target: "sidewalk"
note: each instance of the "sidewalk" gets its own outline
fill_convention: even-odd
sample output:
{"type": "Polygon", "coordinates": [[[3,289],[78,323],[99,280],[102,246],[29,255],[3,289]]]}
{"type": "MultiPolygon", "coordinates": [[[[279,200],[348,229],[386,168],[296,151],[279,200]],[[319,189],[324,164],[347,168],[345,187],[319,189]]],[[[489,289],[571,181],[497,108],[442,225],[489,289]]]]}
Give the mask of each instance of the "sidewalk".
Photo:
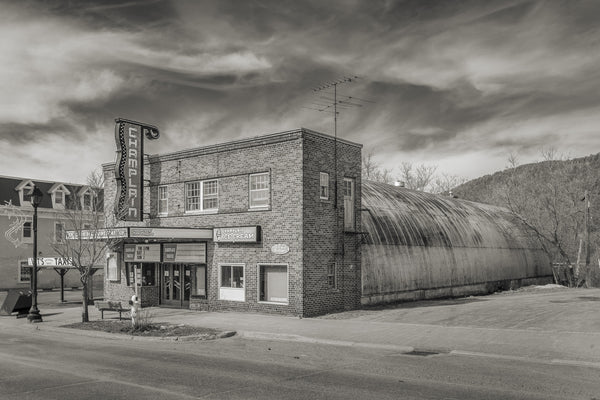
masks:
{"type": "MultiPolygon", "coordinates": [[[[246,338],[293,341],[388,349],[400,352],[422,351],[502,358],[528,359],[533,361],[591,366],[600,368],[600,289],[542,289],[531,291],[507,293],[462,299],[406,303],[393,308],[359,310],[317,318],[300,318],[269,315],[227,312],[199,312],[177,309],[151,308],[154,321],[177,323],[237,331],[239,335],[246,338]]],[[[65,324],[81,321],[81,307],[62,306],[42,309],[43,320],[38,329],[57,330],[80,334],[88,333],[59,327],[65,324]]],[[[27,320],[0,316],[0,324],[27,325],[27,320]]],[[[89,319],[100,319],[100,313],[91,305],[89,319]]]]}

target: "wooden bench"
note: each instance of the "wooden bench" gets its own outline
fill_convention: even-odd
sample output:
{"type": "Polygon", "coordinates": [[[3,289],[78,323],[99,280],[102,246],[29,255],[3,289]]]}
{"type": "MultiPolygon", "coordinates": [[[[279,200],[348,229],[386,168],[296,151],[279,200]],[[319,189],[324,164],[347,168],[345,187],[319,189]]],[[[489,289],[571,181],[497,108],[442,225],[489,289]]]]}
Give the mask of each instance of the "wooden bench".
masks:
{"type": "Polygon", "coordinates": [[[130,312],[130,308],[123,308],[120,301],[95,301],[95,305],[98,310],[101,311],[101,316],[102,320],[104,311],[108,311],[119,312],[119,318],[121,321],[123,312],[130,312]]]}

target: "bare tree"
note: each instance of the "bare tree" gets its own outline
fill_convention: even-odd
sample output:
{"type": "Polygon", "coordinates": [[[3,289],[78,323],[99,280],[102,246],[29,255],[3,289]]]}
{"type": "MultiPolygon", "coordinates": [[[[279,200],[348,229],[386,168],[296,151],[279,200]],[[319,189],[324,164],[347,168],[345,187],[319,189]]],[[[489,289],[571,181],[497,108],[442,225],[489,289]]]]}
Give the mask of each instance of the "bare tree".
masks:
{"type": "Polygon", "coordinates": [[[392,169],[381,168],[380,164],[374,160],[374,154],[370,152],[363,156],[362,161],[362,177],[364,180],[368,180],[386,183],[391,184],[394,180],[392,169]]]}
{"type": "Polygon", "coordinates": [[[90,278],[94,274],[94,269],[103,266],[107,250],[114,244],[114,240],[107,233],[103,212],[103,177],[101,172],[92,172],[89,177],[87,186],[80,188],[78,193],[72,193],[65,205],[65,209],[58,215],[57,220],[63,227],[63,231],[71,233],[69,237],[65,235],[58,237],[51,241],[52,247],[61,257],[71,259],[73,267],[79,272],[82,289],[82,299],[83,303],[82,314],[82,322],[89,322],[89,316],[88,309],[89,301],[88,297],[90,278]]]}
{"type": "Polygon", "coordinates": [[[424,164],[417,165],[416,168],[411,162],[402,162],[400,169],[400,178],[405,184],[407,188],[422,191],[430,191],[430,186],[434,178],[437,166],[428,166],[424,164]]]}
{"type": "Polygon", "coordinates": [[[443,173],[435,176],[431,185],[431,192],[437,194],[449,194],[453,189],[467,181],[466,178],[455,175],[443,173]]]}

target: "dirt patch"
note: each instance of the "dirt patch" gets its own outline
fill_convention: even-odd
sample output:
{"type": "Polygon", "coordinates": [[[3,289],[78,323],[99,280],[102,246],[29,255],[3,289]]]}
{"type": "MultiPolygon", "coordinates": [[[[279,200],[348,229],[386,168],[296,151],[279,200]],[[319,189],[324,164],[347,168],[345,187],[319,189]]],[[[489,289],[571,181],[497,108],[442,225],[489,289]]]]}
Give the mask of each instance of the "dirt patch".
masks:
{"type": "Polygon", "coordinates": [[[91,330],[110,333],[146,337],[162,337],[166,338],[187,337],[193,337],[199,340],[208,340],[231,336],[236,332],[222,331],[210,328],[206,328],[186,325],[182,324],[156,323],[152,323],[141,327],[133,328],[130,320],[96,320],[98,321],[82,322],[65,325],[61,327],[85,330],[91,330]]]}

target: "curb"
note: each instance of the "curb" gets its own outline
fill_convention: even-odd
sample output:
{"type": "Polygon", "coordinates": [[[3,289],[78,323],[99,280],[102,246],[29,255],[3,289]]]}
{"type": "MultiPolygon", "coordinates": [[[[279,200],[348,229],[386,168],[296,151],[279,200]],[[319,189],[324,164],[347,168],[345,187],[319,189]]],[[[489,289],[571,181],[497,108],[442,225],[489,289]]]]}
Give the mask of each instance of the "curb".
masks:
{"type": "Polygon", "coordinates": [[[229,330],[223,331],[216,334],[206,334],[182,336],[167,336],[163,337],[159,336],[138,336],[126,334],[104,332],[102,331],[60,327],[61,326],[36,325],[30,325],[32,331],[49,332],[64,334],[72,334],[82,336],[100,338],[112,340],[135,341],[172,341],[176,342],[197,341],[204,341],[228,338],[236,335],[238,332],[229,330]]]}
{"type": "Polygon", "coordinates": [[[400,353],[409,353],[415,350],[413,346],[408,346],[362,342],[344,341],[340,340],[322,339],[291,334],[278,334],[265,332],[251,331],[243,331],[237,333],[243,338],[259,340],[266,340],[287,341],[303,343],[322,344],[347,347],[356,347],[397,351],[400,353]]]}

